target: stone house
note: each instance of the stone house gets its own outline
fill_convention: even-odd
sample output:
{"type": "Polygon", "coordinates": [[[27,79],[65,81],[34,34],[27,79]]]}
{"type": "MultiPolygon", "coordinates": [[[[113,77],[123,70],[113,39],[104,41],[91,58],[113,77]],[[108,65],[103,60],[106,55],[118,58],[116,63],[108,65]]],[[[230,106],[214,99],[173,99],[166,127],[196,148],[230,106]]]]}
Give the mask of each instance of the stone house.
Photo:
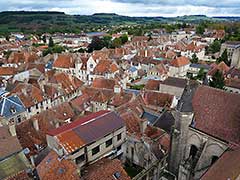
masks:
{"type": "Polygon", "coordinates": [[[116,157],[120,156],[124,151],[123,143],[125,142],[126,134],[126,127],[124,122],[115,112],[105,111],[99,111],[99,112],[91,114],[85,117],[79,119],[71,123],[50,131],[47,134],[47,142],[49,147],[58,153],[59,157],[69,159],[76,163],[80,168],[87,164],[91,164],[104,157],[116,157]]]}

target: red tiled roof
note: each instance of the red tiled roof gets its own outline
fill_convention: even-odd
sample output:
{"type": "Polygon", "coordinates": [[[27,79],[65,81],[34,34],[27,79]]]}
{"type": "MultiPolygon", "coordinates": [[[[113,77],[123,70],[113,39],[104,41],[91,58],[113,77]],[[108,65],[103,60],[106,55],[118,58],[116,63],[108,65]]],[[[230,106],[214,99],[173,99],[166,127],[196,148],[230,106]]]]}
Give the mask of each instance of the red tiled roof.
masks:
{"type": "Polygon", "coordinates": [[[117,178],[117,179],[122,180],[131,180],[131,179],[123,168],[120,160],[116,159],[112,160],[110,159],[104,158],[87,167],[85,171],[86,172],[83,176],[82,179],[85,180],[117,180],[114,176],[115,173],[119,174],[119,178],[117,178]]]}
{"type": "Polygon", "coordinates": [[[41,180],[54,180],[58,179],[65,180],[78,180],[80,179],[77,172],[77,167],[72,161],[65,159],[60,160],[58,159],[58,155],[53,151],[51,151],[43,160],[37,167],[37,171],[39,176],[41,180]]]}
{"type": "Polygon", "coordinates": [[[190,64],[190,62],[188,58],[184,56],[180,56],[182,57],[179,57],[175,59],[170,62],[172,66],[177,67],[178,67],[184,66],[190,64]]]}
{"type": "Polygon", "coordinates": [[[58,139],[59,144],[61,144],[68,153],[71,153],[80,148],[87,143],[77,135],[76,132],[72,131],[67,131],[65,132],[60,134],[55,137],[58,139]]]}
{"type": "Polygon", "coordinates": [[[69,75],[65,73],[58,73],[54,74],[54,75],[50,81],[50,82],[57,83],[61,84],[63,86],[61,86],[66,94],[68,94],[74,91],[79,88],[83,85],[83,82],[77,78],[73,76],[69,75]]]}
{"type": "Polygon", "coordinates": [[[117,84],[115,80],[113,79],[97,78],[93,80],[92,87],[95,88],[101,88],[110,89],[114,89],[114,86],[117,84]]]}
{"type": "Polygon", "coordinates": [[[222,61],[222,62],[217,65],[215,63],[210,66],[214,67],[208,72],[208,75],[213,76],[218,70],[224,74],[229,71],[230,68],[222,61]]]}
{"type": "Polygon", "coordinates": [[[157,80],[148,80],[147,84],[145,85],[145,89],[150,90],[159,90],[159,86],[161,81],[157,80]]]}
{"type": "Polygon", "coordinates": [[[32,84],[22,83],[18,83],[15,88],[10,92],[18,94],[25,107],[27,108],[32,106],[43,101],[44,100],[43,96],[43,92],[38,88],[34,86],[32,84]]]}
{"type": "Polygon", "coordinates": [[[142,96],[143,96],[144,103],[147,105],[159,107],[166,107],[164,106],[170,107],[172,104],[174,96],[169,94],[162,93],[150,91],[145,91],[142,96]]]}
{"type": "Polygon", "coordinates": [[[12,136],[9,132],[8,127],[0,127],[0,159],[2,159],[6,158],[6,157],[11,155],[22,150],[22,148],[18,140],[17,136],[12,136]]]}
{"type": "Polygon", "coordinates": [[[142,121],[135,113],[130,111],[126,111],[126,112],[121,114],[121,116],[124,121],[126,125],[127,131],[130,134],[136,135],[135,136],[140,138],[142,135],[140,124],[141,120],[142,121]]]}
{"type": "Polygon", "coordinates": [[[64,125],[56,129],[49,131],[47,134],[54,136],[62,133],[66,131],[71,130],[84,123],[100,116],[110,112],[111,111],[98,111],[100,112],[93,113],[87,116],[74,121],[74,122],[64,125]]]}
{"type": "Polygon", "coordinates": [[[193,101],[193,107],[195,115],[195,128],[213,136],[232,143],[240,144],[240,120],[239,116],[240,108],[240,95],[233,93],[228,93],[224,91],[212,88],[205,86],[200,86],[197,90],[194,96],[193,101]]]}
{"type": "Polygon", "coordinates": [[[239,178],[240,174],[240,162],[239,164],[240,158],[240,149],[236,149],[238,150],[227,150],[209,169],[201,178],[201,180],[214,180],[212,179],[221,180],[236,180],[239,178]]]}
{"type": "Polygon", "coordinates": [[[59,55],[57,59],[54,61],[53,66],[53,67],[60,68],[74,68],[75,65],[73,59],[70,55],[60,54],[62,55],[59,55]]]}
{"type": "Polygon", "coordinates": [[[15,75],[17,73],[17,69],[13,67],[0,67],[0,76],[6,76],[15,75]]]}
{"type": "Polygon", "coordinates": [[[98,74],[113,73],[117,71],[118,69],[117,65],[112,62],[109,60],[103,60],[99,61],[99,62],[94,69],[94,73],[98,74]]]}

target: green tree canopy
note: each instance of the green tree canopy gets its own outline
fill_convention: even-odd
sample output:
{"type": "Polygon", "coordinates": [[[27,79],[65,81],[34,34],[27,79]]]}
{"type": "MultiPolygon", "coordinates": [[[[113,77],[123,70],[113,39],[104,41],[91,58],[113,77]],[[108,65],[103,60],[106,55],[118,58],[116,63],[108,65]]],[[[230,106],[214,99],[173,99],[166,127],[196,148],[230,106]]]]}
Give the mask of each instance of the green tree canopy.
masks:
{"type": "Polygon", "coordinates": [[[232,63],[228,60],[228,56],[227,49],[225,49],[221,56],[217,59],[217,63],[219,63],[223,61],[226,65],[230,66],[231,64],[232,63]]]}
{"type": "Polygon", "coordinates": [[[42,38],[42,40],[45,44],[46,42],[46,35],[43,35],[42,38]]]}
{"type": "Polygon", "coordinates": [[[209,83],[210,86],[216,88],[220,89],[224,89],[225,84],[224,79],[224,77],[221,71],[218,70],[212,77],[212,78],[209,83]]]}
{"type": "Polygon", "coordinates": [[[196,33],[200,35],[202,35],[203,34],[205,30],[205,26],[201,24],[199,24],[196,28],[196,33]]]}
{"type": "Polygon", "coordinates": [[[54,47],[54,42],[51,36],[49,39],[48,47],[51,48],[49,47],[54,47]]]}
{"type": "Polygon", "coordinates": [[[112,43],[112,47],[115,48],[120,47],[122,44],[122,42],[120,38],[115,38],[112,43]]]}
{"type": "Polygon", "coordinates": [[[128,40],[128,36],[129,35],[125,34],[120,37],[122,44],[125,44],[128,40]]]}
{"type": "Polygon", "coordinates": [[[96,37],[93,37],[92,41],[89,45],[88,48],[88,52],[93,52],[95,50],[100,50],[105,47],[103,46],[105,45],[103,39],[98,38],[100,37],[94,36],[96,37]]]}
{"type": "Polygon", "coordinates": [[[192,56],[191,61],[190,59],[191,63],[198,63],[198,59],[199,60],[196,54],[194,53],[192,56]]]}
{"type": "Polygon", "coordinates": [[[221,45],[221,41],[217,40],[213,40],[215,41],[211,44],[210,45],[208,48],[208,52],[211,53],[215,53],[220,51],[221,45]]]}

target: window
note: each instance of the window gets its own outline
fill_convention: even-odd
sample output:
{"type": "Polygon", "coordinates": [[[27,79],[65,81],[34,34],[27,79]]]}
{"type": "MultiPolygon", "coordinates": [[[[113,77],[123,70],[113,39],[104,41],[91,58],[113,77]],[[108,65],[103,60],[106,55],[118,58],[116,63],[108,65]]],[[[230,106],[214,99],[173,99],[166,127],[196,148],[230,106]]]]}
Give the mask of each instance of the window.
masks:
{"type": "Polygon", "coordinates": [[[117,151],[120,151],[121,149],[121,145],[117,147],[117,151]]]}
{"type": "Polygon", "coordinates": [[[191,145],[190,154],[189,156],[192,157],[193,160],[196,155],[198,150],[198,149],[195,145],[191,145]]]}
{"type": "Polygon", "coordinates": [[[92,156],[96,154],[100,151],[100,147],[98,146],[92,149],[92,156]]]}
{"type": "Polygon", "coordinates": [[[21,115],[17,116],[17,122],[20,123],[21,121],[21,116],[19,116],[21,115]]]}
{"type": "Polygon", "coordinates": [[[79,164],[85,160],[85,154],[82,155],[77,158],[76,159],[76,164],[79,164]]]}
{"type": "Polygon", "coordinates": [[[121,133],[117,135],[117,141],[121,140],[121,133]]]}
{"type": "Polygon", "coordinates": [[[211,165],[212,165],[218,160],[218,156],[212,156],[211,165]]]}
{"type": "Polygon", "coordinates": [[[112,139],[110,139],[106,141],[106,147],[110,147],[108,146],[112,145],[112,139]]]}

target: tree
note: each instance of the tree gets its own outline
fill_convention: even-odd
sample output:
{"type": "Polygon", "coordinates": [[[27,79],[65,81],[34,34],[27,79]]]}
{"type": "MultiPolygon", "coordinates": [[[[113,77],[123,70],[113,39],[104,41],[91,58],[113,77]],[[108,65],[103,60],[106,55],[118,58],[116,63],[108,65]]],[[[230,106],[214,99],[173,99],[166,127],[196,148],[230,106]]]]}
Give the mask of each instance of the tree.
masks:
{"type": "Polygon", "coordinates": [[[49,40],[48,47],[54,47],[54,43],[52,37],[50,37],[49,40]]]}
{"type": "Polygon", "coordinates": [[[196,54],[194,53],[192,56],[191,61],[190,59],[191,63],[198,63],[198,59],[199,60],[196,54]]]}
{"type": "Polygon", "coordinates": [[[88,48],[88,52],[93,52],[95,50],[100,50],[104,47],[104,43],[103,40],[96,36],[94,36],[91,43],[89,44],[88,48]]]}
{"type": "Polygon", "coordinates": [[[5,38],[8,42],[10,39],[10,37],[8,33],[5,37],[5,38]]]}
{"type": "Polygon", "coordinates": [[[206,75],[206,73],[204,69],[205,68],[200,68],[200,69],[196,77],[198,79],[203,81],[206,75]]]}
{"type": "Polygon", "coordinates": [[[112,47],[115,48],[120,47],[122,44],[122,42],[120,38],[115,38],[112,43],[112,47]]]}
{"type": "Polygon", "coordinates": [[[46,42],[46,35],[43,35],[42,38],[42,40],[45,44],[46,42]]]}
{"type": "Polygon", "coordinates": [[[125,44],[128,40],[128,36],[129,35],[125,34],[120,37],[122,44],[125,44]]]}
{"type": "Polygon", "coordinates": [[[112,43],[111,39],[113,38],[110,36],[104,36],[102,39],[104,46],[105,47],[110,48],[110,47],[112,43]]]}
{"type": "Polygon", "coordinates": [[[224,81],[224,77],[221,71],[217,70],[217,71],[212,77],[212,78],[209,83],[210,86],[216,88],[220,89],[224,89],[225,84],[224,81]]]}
{"type": "Polygon", "coordinates": [[[230,66],[231,64],[232,63],[228,60],[228,56],[227,49],[225,49],[221,56],[217,59],[217,63],[219,63],[223,61],[226,65],[230,66]]]}
{"type": "Polygon", "coordinates": [[[202,35],[204,33],[205,29],[204,25],[201,24],[197,26],[196,29],[196,33],[200,35],[202,35]]]}
{"type": "Polygon", "coordinates": [[[221,41],[217,40],[213,40],[215,41],[211,44],[210,45],[207,50],[209,54],[209,51],[211,53],[215,53],[220,51],[221,45],[221,41]]]}

